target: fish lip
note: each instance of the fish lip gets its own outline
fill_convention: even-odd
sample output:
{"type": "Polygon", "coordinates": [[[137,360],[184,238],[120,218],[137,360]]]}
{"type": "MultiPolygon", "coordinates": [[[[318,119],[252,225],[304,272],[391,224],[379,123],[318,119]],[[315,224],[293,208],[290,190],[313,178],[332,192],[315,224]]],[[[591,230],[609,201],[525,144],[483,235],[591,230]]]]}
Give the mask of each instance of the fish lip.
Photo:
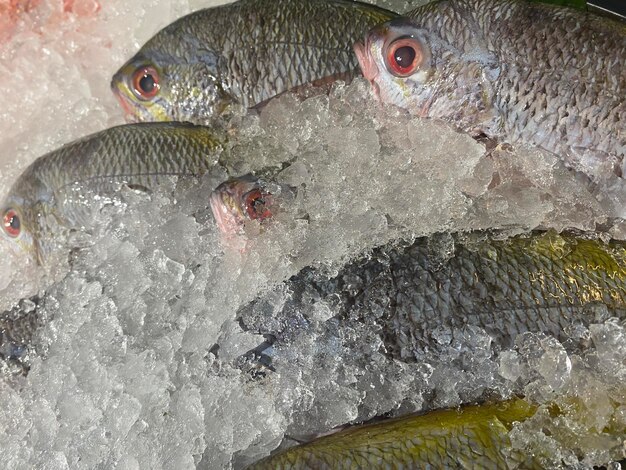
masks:
{"type": "Polygon", "coordinates": [[[218,188],[209,196],[209,203],[218,228],[220,232],[226,235],[235,235],[243,223],[242,217],[243,215],[237,205],[238,204],[229,204],[225,201],[225,197],[227,197],[234,202],[233,196],[229,194],[227,190],[218,188]],[[233,214],[233,209],[237,213],[233,214]]]}
{"type": "Polygon", "coordinates": [[[369,50],[371,53],[371,43],[368,34],[361,43],[361,41],[354,43],[353,48],[363,75],[370,83],[376,97],[380,100],[380,91],[379,86],[376,80],[380,76],[380,71],[371,54],[367,55],[369,50]]]}
{"type": "Polygon", "coordinates": [[[123,109],[124,115],[127,121],[136,121],[136,114],[134,109],[132,105],[128,99],[120,92],[116,92],[115,94],[118,101],[123,109]]]}
{"type": "Polygon", "coordinates": [[[137,120],[137,115],[136,110],[132,103],[125,95],[122,89],[124,83],[120,76],[119,72],[113,76],[110,86],[112,92],[122,108],[125,117],[127,121],[133,122],[137,120]]]}

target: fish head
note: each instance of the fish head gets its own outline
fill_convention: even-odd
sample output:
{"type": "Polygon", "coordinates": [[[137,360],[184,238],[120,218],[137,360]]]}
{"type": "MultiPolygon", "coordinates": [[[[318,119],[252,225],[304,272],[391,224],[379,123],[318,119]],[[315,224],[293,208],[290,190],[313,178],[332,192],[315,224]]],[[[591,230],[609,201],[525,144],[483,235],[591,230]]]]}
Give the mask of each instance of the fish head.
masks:
{"type": "Polygon", "coordinates": [[[0,236],[9,245],[12,252],[21,258],[25,256],[39,265],[44,265],[49,255],[55,250],[57,243],[61,236],[60,232],[63,226],[55,208],[55,197],[43,182],[33,175],[33,165],[30,166],[14,183],[4,199],[0,203],[0,219],[1,223],[0,236]]]}
{"type": "Polygon", "coordinates": [[[433,52],[428,32],[415,25],[410,19],[401,17],[379,25],[370,30],[366,35],[363,42],[355,42],[354,49],[364,76],[371,84],[377,98],[384,102],[406,108],[409,102],[417,100],[420,95],[426,95],[434,73],[433,62],[433,52]]]}
{"type": "Polygon", "coordinates": [[[8,196],[0,207],[0,215],[2,223],[2,237],[8,244],[14,254],[18,256],[24,255],[42,265],[43,258],[43,254],[38,242],[36,226],[35,213],[32,209],[22,198],[13,196],[8,196]]]}
{"type": "Polygon", "coordinates": [[[179,56],[145,47],[139,53],[119,69],[112,78],[111,88],[121,105],[128,120],[132,122],[155,121],[185,121],[200,124],[210,124],[215,118],[227,114],[236,101],[230,93],[227,85],[221,77],[218,65],[220,59],[217,55],[207,52],[201,57],[187,59],[183,57],[193,57],[186,54],[179,56]]]}
{"type": "Polygon", "coordinates": [[[262,222],[272,217],[275,206],[274,196],[268,191],[261,180],[251,175],[247,175],[231,179],[219,185],[212,193],[210,199],[211,208],[218,227],[222,233],[228,236],[239,234],[243,231],[245,224],[254,221],[262,222]]]}

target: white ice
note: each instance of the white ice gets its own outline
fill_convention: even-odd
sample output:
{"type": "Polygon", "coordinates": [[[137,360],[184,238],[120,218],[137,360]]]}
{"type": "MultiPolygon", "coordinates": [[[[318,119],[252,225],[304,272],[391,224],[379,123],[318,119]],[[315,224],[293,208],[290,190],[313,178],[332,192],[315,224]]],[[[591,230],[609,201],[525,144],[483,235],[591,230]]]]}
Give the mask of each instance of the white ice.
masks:
{"type": "MultiPolygon", "coordinates": [[[[264,338],[242,331],[235,319],[238,308],[309,264],[333,273],[348,259],[386,241],[448,231],[500,227],[512,234],[535,228],[607,229],[616,207],[561,166],[555,158],[532,149],[498,150],[487,156],[484,146],[444,125],[414,118],[371,101],[365,81],[348,86],[338,85],[329,98],[320,96],[301,102],[287,95],[269,105],[260,116],[245,117],[229,166],[233,176],[291,161],[276,179],[298,188],[295,201],[249,240],[245,252],[231,251],[221,240],[207,208],[207,193],[218,183],[211,176],[196,182],[173,181],[150,196],[124,192],[104,231],[87,238],[91,247],[75,254],[70,271],[33,283],[33,267],[21,271],[20,260],[7,253],[0,267],[0,307],[7,307],[37,287],[46,287],[43,328],[36,335],[29,374],[0,382],[0,461],[6,469],[41,468],[57,469],[238,468],[267,454],[283,441],[284,435],[305,436],[385,412],[402,413],[433,406],[450,406],[481,398],[487,389],[505,396],[520,389],[541,404],[573,398],[579,406],[558,422],[548,419],[547,409],[512,432],[513,445],[547,456],[556,463],[577,463],[581,448],[584,467],[618,458],[621,443],[596,434],[607,423],[626,426],[624,327],[598,313],[596,325],[571,333],[584,347],[580,353],[569,355],[563,345],[539,334],[520,337],[513,349],[494,355],[485,332],[472,330],[460,339],[471,355],[459,362],[459,350],[452,347],[444,355],[421,364],[391,363],[377,352],[377,344],[362,343],[372,364],[361,364],[355,351],[343,351],[330,338],[310,337],[293,346],[287,371],[253,380],[235,364],[239,357],[262,342],[264,338]],[[314,361],[325,351],[323,364],[314,361]]],[[[10,39],[0,46],[0,97],[0,193],[36,157],[79,136],[122,122],[121,112],[108,87],[111,74],[155,31],[186,12],[208,4],[200,1],[109,1],[96,13],[83,14],[62,13],[56,2],[45,2],[21,18],[10,39]]],[[[315,321],[324,322],[332,312],[319,310],[315,321]]],[[[624,228],[617,224],[610,233],[619,236],[624,228]]]]}

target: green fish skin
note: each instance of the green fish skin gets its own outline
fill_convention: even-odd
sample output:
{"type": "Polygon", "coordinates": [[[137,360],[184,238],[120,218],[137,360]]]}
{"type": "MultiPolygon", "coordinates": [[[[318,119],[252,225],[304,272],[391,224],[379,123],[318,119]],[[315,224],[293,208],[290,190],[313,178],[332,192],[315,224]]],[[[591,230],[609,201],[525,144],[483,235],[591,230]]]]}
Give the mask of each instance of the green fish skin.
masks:
{"type": "Polygon", "coordinates": [[[279,94],[311,83],[320,85],[340,78],[349,80],[358,73],[358,63],[351,45],[370,28],[395,16],[392,12],[367,4],[345,0],[242,0],[234,3],[198,11],[179,19],[156,34],[113,77],[111,87],[131,120],[146,121],[186,121],[207,124],[236,104],[248,108],[256,107],[279,94]]]}
{"type": "Polygon", "coordinates": [[[406,18],[392,20],[373,28],[355,48],[364,75],[372,84],[380,100],[408,109],[416,115],[444,120],[473,135],[484,134],[496,140],[534,145],[560,156],[569,165],[595,178],[622,175],[626,146],[626,24],[579,10],[524,0],[443,0],[425,5],[406,14],[406,18]],[[405,67],[396,60],[397,52],[404,55],[405,67]]]}
{"type": "Polygon", "coordinates": [[[226,141],[219,133],[208,128],[190,124],[172,123],[143,123],[115,127],[82,138],[35,160],[15,182],[0,206],[0,214],[4,222],[0,231],[18,250],[29,254],[41,264],[45,263],[47,253],[65,231],[89,225],[91,204],[95,197],[102,196],[115,192],[123,184],[149,190],[165,177],[174,176],[200,176],[216,165],[226,141]]]}
{"type": "Polygon", "coordinates": [[[246,470],[295,470],[314,469],[318,470],[361,469],[461,468],[474,469],[541,468],[532,461],[532,457],[511,449],[508,434],[515,421],[522,421],[532,416],[537,408],[521,399],[513,400],[488,405],[466,406],[459,409],[433,411],[422,415],[413,415],[366,425],[356,426],[325,436],[306,444],[291,448],[249,466],[246,470]]]}
{"type": "Polygon", "coordinates": [[[496,351],[513,346],[516,336],[525,332],[542,332],[566,343],[575,326],[604,321],[611,317],[626,319],[626,243],[617,241],[606,244],[600,241],[548,232],[499,241],[484,233],[444,236],[445,244],[436,238],[421,238],[406,247],[389,244],[343,266],[334,278],[312,268],[305,269],[272,292],[242,308],[239,313],[240,324],[248,330],[277,338],[277,348],[300,335],[312,334],[308,328],[322,328],[314,334],[330,335],[344,324],[369,331],[382,342],[381,350],[390,358],[406,362],[419,362],[428,354],[436,354],[440,347],[444,349],[468,328],[484,330],[490,337],[490,347],[496,351]],[[332,320],[318,325],[309,321],[324,305],[334,314],[332,320]],[[284,304],[275,305],[277,298],[286,298],[284,304]]]}

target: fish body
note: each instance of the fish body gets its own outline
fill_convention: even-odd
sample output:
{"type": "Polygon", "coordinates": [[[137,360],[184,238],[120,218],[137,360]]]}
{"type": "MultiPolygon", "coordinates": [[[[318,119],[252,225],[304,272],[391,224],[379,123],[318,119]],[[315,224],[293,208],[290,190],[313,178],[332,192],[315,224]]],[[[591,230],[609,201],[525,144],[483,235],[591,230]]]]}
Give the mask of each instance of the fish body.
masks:
{"type": "Polygon", "coordinates": [[[469,468],[499,469],[516,468],[541,468],[539,464],[519,450],[512,450],[508,434],[516,421],[524,421],[535,413],[537,408],[520,398],[496,404],[467,406],[458,409],[433,411],[422,415],[413,415],[366,425],[356,426],[322,437],[309,443],[291,448],[248,466],[248,470],[274,469],[278,470],[315,469],[350,469],[469,468]]]}
{"type": "MultiPolygon", "coordinates": [[[[511,347],[517,335],[528,331],[544,333],[566,341],[573,327],[613,317],[626,319],[626,243],[622,241],[603,242],[591,236],[559,235],[552,232],[536,232],[508,239],[496,233],[479,232],[472,234],[440,234],[419,238],[412,242],[391,242],[344,264],[332,277],[310,266],[303,270],[266,297],[261,297],[240,311],[241,323],[252,331],[280,338],[287,338],[300,334],[299,325],[307,325],[315,310],[324,304],[332,314],[334,329],[336,321],[357,321],[380,333],[387,355],[403,361],[419,362],[425,353],[436,349],[442,338],[452,341],[455,334],[467,328],[480,328],[490,335],[493,343],[500,348],[511,347]]],[[[238,233],[241,225],[257,218],[257,213],[246,209],[251,189],[264,194],[264,198],[272,197],[268,182],[246,176],[232,179],[216,188],[211,197],[211,205],[222,233],[238,233]]],[[[275,199],[273,210],[278,210],[279,200],[275,199]]]]}
{"type": "Polygon", "coordinates": [[[528,143],[555,153],[572,166],[594,177],[622,173],[626,144],[626,24],[577,10],[525,0],[441,0],[415,9],[402,18],[392,20],[371,30],[363,43],[356,43],[355,48],[364,75],[372,84],[379,99],[408,109],[417,115],[445,120],[474,135],[484,135],[511,143],[528,143]]]}
{"type": "Polygon", "coordinates": [[[188,121],[205,124],[225,112],[234,104],[252,108],[283,92],[309,84],[321,84],[340,78],[348,80],[358,73],[358,64],[351,45],[371,27],[396,15],[371,5],[345,0],[242,0],[234,3],[198,11],[179,19],[156,34],[113,77],[111,86],[130,118],[142,121],[188,121]]]}
{"type": "Polygon", "coordinates": [[[134,187],[151,189],[161,180],[170,176],[201,176],[216,164],[225,144],[225,138],[214,131],[204,127],[178,123],[143,123],[116,127],[79,139],[35,160],[17,179],[0,206],[0,213],[3,219],[2,234],[21,250],[30,254],[42,264],[46,256],[47,247],[60,237],[58,232],[81,228],[89,219],[90,206],[94,198],[111,193],[124,184],[134,187]]]}
{"type": "Polygon", "coordinates": [[[481,330],[490,338],[490,346],[497,351],[513,346],[516,337],[525,332],[540,332],[566,342],[576,327],[612,318],[626,319],[626,244],[617,241],[606,244],[601,241],[546,232],[500,240],[486,233],[420,238],[407,246],[391,243],[346,264],[332,277],[313,268],[306,268],[274,291],[241,309],[239,315],[241,324],[251,331],[275,337],[280,345],[306,332],[317,312],[326,309],[331,312],[327,327],[334,331],[355,323],[374,333],[387,357],[406,362],[419,362],[428,354],[443,350],[468,331],[481,330]]]}

